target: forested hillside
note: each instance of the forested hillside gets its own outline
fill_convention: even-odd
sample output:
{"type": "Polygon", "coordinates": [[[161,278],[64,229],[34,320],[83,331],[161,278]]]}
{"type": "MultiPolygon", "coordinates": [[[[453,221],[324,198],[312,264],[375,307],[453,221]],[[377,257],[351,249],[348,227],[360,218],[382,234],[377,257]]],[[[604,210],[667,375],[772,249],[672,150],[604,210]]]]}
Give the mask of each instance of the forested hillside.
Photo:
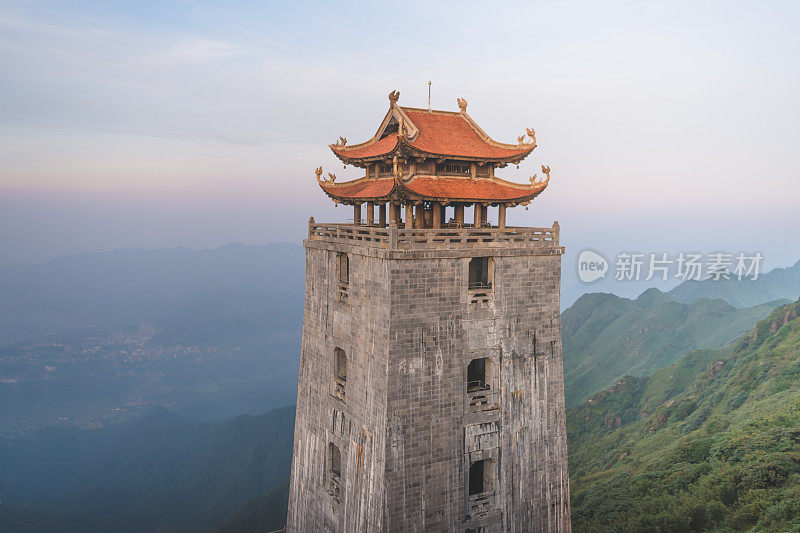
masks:
{"type": "Polygon", "coordinates": [[[756,530],[784,531],[800,529],[800,317],[800,302],[778,308],[757,326],[725,349],[696,351],[647,378],[627,377],[567,413],[569,444],[573,526],[576,531],[619,531],[756,530]]]}

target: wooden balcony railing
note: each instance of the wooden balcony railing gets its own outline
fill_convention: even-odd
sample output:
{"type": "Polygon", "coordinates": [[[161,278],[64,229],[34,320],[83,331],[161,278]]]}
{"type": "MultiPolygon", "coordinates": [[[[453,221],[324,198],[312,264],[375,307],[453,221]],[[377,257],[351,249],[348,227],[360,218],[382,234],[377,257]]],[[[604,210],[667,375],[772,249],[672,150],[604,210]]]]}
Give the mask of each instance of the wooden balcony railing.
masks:
{"type": "Polygon", "coordinates": [[[359,244],[378,248],[395,249],[446,248],[448,244],[498,245],[512,243],[524,246],[559,247],[559,227],[557,222],[550,228],[516,227],[449,227],[433,229],[407,229],[403,228],[331,223],[322,224],[316,223],[312,217],[309,221],[308,239],[351,244],[359,244]]]}

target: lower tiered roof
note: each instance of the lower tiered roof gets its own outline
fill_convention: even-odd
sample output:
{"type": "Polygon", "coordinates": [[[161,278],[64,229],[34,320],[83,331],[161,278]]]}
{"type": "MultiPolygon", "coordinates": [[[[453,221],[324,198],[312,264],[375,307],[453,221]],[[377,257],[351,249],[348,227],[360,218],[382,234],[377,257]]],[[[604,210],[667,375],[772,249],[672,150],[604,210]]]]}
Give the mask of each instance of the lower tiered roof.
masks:
{"type": "Polygon", "coordinates": [[[492,205],[501,203],[514,205],[528,202],[540,194],[547,186],[550,177],[542,181],[534,181],[529,185],[519,184],[496,178],[470,178],[435,176],[415,176],[407,180],[402,180],[391,177],[372,179],[367,177],[343,183],[336,183],[331,180],[320,180],[319,184],[326,194],[339,203],[350,204],[367,202],[382,203],[394,201],[433,201],[445,203],[471,203],[478,202],[492,205]]]}

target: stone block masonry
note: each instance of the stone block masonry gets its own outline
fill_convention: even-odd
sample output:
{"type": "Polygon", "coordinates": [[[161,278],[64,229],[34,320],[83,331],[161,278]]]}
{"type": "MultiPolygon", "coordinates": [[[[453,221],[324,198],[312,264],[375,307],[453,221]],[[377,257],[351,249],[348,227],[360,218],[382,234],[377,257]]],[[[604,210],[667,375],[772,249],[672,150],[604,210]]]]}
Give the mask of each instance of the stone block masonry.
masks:
{"type": "Polygon", "coordinates": [[[306,240],[306,295],[287,531],[570,531],[570,515],[559,306],[561,248],[556,241],[447,242],[436,246],[405,244],[402,249],[343,239],[321,234],[306,240]],[[471,259],[491,258],[489,287],[477,299],[469,287],[471,259]],[[342,253],[346,255],[347,283],[341,286],[342,253]],[[336,356],[337,348],[346,355],[346,363],[336,356]]]}

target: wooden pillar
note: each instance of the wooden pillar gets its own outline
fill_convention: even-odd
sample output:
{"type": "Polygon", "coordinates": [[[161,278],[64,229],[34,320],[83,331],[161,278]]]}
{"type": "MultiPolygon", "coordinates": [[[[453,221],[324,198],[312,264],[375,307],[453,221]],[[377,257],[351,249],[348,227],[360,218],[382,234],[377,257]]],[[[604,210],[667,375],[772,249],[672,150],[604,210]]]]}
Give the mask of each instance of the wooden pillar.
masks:
{"type": "Polygon", "coordinates": [[[474,207],[474,226],[476,227],[480,227],[482,220],[482,216],[481,212],[482,210],[482,206],[477,202],[475,202],[474,207]]]}
{"type": "Polygon", "coordinates": [[[481,206],[481,226],[488,226],[488,206],[481,206]]]}
{"type": "Polygon", "coordinates": [[[379,209],[379,225],[382,227],[386,226],[386,204],[384,203],[385,204],[380,204],[379,209]]]}
{"type": "Polygon", "coordinates": [[[432,205],[433,214],[432,223],[432,227],[438,229],[442,228],[442,205],[435,201],[432,205]]]}
{"type": "Polygon", "coordinates": [[[419,229],[424,228],[424,213],[422,202],[415,205],[414,227],[419,229]]]}
{"type": "Polygon", "coordinates": [[[413,204],[407,202],[405,205],[405,229],[413,229],[413,204]]]}
{"type": "Polygon", "coordinates": [[[499,206],[498,227],[501,229],[505,229],[506,225],[506,204],[500,204],[499,206]]]}
{"type": "Polygon", "coordinates": [[[367,205],[366,221],[368,226],[373,226],[374,224],[374,203],[372,202],[368,202],[367,205]]]}
{"type": "Polygon", "coordinates": [[[397,208],[395,203],[389,203],[388,206],[389,209],[390,225],[395,226],[399,225],[397,208]]]}
{"type": "Polygon", "coordinates": [[[455,221],[459,226],[463,226],[464,220],[464,204],[459,203],[455,205],[455,221]]]}
{"type": "Polygon", "coordinates": [[[353,221],[354,225],[360,225],[361,223],[361,205],[359,204],[354,204],[354,216],[353,221]]]}

